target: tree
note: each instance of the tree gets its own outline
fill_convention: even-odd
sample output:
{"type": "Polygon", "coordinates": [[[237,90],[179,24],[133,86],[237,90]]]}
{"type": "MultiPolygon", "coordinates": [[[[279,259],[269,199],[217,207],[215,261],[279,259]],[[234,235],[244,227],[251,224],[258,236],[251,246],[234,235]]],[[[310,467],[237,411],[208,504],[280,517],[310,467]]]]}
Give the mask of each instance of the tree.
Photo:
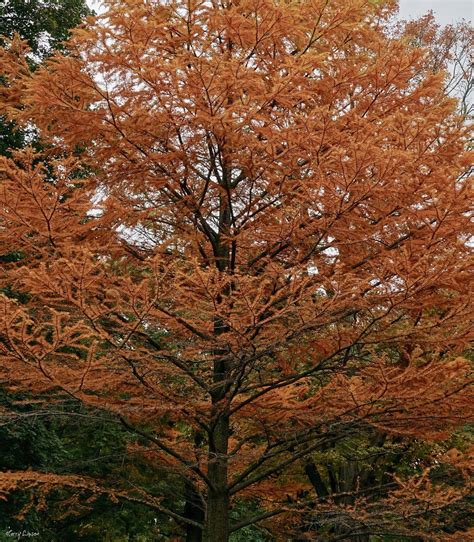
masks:
{"type": "MultiPolygon", "coordinates": [[[[62,44],[69,36],[70,29],[79,24],[86,16],[91,14],[84,0],[49,0],[45,1],[31,0],[2,0],[0,4],[0,44],[4,44],[4,38],[12,38],[15,33],[25,40],[31,49],[30,62],[34,65],[52,53],[54,49],[62,48],[62,44]]],[[[13,122],[7,122],[5,118],[0,117],[0,153],[3,155],[9,152],[8,149],[19,148],[23,146],[34,137],[32,130],[16,130],[13,122]]]]}
{"type": "MultiPolygon", "coordinates": [[[[40,493],[63,485],[145,504],[174,520],[190,540],[227,541],[231,533],[261,522],[278,533],[292,532],[316,507],[318,536],[352,537],[341,529],[345,524],[369,526],[374,534],[414,532],[439,534],[433,514],[462,500],[466,489],[433,481],[426,469],[415,476],[392,475],[390,485],[368,504],[363,493],[313,496],[308,478],[311,456],[359,434],[411,437],[423,442],[441,439],[468,420],[469,362],[462,357],[471,330],[468,263],[470,253],[468,128],[444,88],[444,74],[426,71],[425,50],[389,33],[388,22],[396,3],[352,0],[344,4],[321,1],[149,2],[131,0],[109,2],[109,11],[88,28],[76,31],[68,45],[71,55],[57,54],[32,74],[18,39],[4,47],[2,59],[7,84],[1,100],[6,114],[19,123],[34,123],[50,146],[46,168],[39,154],[27,149],[1,161],[0,238],[6,252],[20,244],[24,259],[6,265],[0,279],[31,295],[24,303],[4,297],[0,341],[3,378],[12,386],[47,391],[54,400],[70,397],[111,416],[140,440],[134,450],[175,480],[161,488],[116,486],[85,477],[13,472],[1,476],[5,492],[26,485],[40,493]],[[329,525],[337,512],[337,532],[329,525]]],[[[458,473],[466,473],[462,456],[453,455],[458,473]]]]}
{"type": "Polygon", "coordinates": [[[474,31],[471,25],[463,20],[455,25],[449,25],[442,27],[436,23],[433,13],[429,13],[417,21],[404,21],[399,28],[403,35],[408,38],[414,43],[427,48],[426,67],[433,72],[448,71],[449,75],[446,80],[444,89],[447,94],[456,95],[459,99],[459,111],[466,119],[472,116],[474,106],[472,99],[472,93],[474,85],[474,65],[471,54],[474,38],[474,31]]]}
{"type": "Polygon", "coordinates": [[[11,37],[16,33],[26,41],[37,59],[41,59],[51,54],[52,50],[64,47],[62,43],[70,36],[70,29],[82,22],[91,12],[83,0],[47,0],[43,1],[33,0],[2,0],[2,17],[0,21],[0,35],[4,37],[11,37]]]}

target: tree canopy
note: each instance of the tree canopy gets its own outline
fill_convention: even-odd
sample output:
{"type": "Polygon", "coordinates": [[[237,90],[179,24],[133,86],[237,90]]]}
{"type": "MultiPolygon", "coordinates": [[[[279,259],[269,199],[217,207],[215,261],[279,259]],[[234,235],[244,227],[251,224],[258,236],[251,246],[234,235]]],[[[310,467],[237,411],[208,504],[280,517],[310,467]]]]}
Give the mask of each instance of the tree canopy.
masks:
{"type": "Polygon", "coordinates": [[[38,471],[0,473],[0,492],[28,486],[40,494],[66,486],[81,492],[143,504],[174,521],[175,532],[195,541],[221,542],[257,523],[278,539],[351,540],[370,535],[414,535],[427,540],[448,540],[451,534],[442,530],[449,508],[465,502],[469,461],[455,446],[399,471],[378,470],[373,455],[410,453],[405,444],[442,442],[469,422],[470,364],[465,355],[472,334],[470,177],[469,126],[446,86],[446,72],[434,70],[427,49],[389,26],[397,2],[302,0],[163,1],[111,0],[106,13],[72,34],[67,54],[59,51],[35,71],[29,66],[27,46],[16,38],[6,43],[1,55],[5,84],[0,98],[3,113],[23,127],[33,123],[47,145],[43,151],[21,150],[0,160],[0,240],[3,252],[19,250],[22,259],[8,262],[1,271],[0,283],[29,294],[23,299],[2,298],[0,321],[1,377],[13,388],[48,393],[48,401],[76,400],[137,436],[130,449],[169,479],[167,484],[133,486],[96,476],[55,475],[38,471]],[[441,463],[455,474],[450,481],[433,474],[441,463]]]}

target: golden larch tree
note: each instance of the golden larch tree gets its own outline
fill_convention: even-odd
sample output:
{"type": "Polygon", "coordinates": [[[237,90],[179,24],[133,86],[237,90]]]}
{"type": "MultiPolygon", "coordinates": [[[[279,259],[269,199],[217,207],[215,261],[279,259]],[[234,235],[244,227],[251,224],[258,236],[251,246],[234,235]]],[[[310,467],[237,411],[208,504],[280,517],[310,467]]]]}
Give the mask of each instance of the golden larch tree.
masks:
{"type": "MultiPolygon", "coordinates": [[[[187,527],[187,540],[227,541],[231,532],[260,521],[282,537],[312,510],[330,514],[335,502],[316,498],[304,473],[306,458],[329,443],[367,431],[437,440],[468,420],[469,364],[463,357],[472,329],[472,307],[469,296],[470,245],[468,128],[444,88],[445,73],[427,68],[427,50],[390,31],[389,20],[397,8],[394,1],[337,0],[109,0],[106,12],[75,32],[66,52],[58,53],[32,74],[25,45],[14,39],[3,48],[2,112],[20,124],[36,127],[44,143],[44,151],[23,150],[0,162],[0,252],[17,254],[1,270],[0,373],[11,388],[68,397],[111,414],[142,441],[146,459],[170,471],[186,489],[185,508],[172,511],[143,489],[111,489],[97,481],[38,473],[1,473],[3,491],[24,485],[41,488],[76,485],[147,503],[187,527]],[[234,522],[231,509],[236,501],[254,502],[255,514],[234,522]],[[10,292],[26,293],[19,301],[10,292]]],[[[360,521],[394,522],[460,499],[464,492],[432,485],[426,473],[418,479],[398,480],[373,509],[356,501],[346,511],[360,521]]]]}

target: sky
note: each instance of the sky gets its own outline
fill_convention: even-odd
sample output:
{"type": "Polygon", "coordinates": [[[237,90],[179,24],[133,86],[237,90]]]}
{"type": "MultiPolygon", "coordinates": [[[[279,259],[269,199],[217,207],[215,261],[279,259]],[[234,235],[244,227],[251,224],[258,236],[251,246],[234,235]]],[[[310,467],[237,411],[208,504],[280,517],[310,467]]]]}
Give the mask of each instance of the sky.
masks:
{"type": "Polygon", "coordinates": [[[455,22],[463,18],[472,22],[474,18],[474,0],[400,0],[400,16],[402,19],[417,18],[432,9],[438,22],[444,25],[455,22]]]}

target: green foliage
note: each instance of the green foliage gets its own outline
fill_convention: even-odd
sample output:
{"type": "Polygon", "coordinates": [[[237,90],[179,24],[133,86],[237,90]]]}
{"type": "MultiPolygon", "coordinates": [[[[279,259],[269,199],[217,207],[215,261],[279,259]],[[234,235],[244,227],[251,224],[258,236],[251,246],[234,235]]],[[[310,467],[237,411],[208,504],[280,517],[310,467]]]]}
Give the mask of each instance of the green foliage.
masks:
{"type": "Polygon", "coordinates": [[[15,129],[15,123],[6,121],[4,117],[0,116],[0,155],[10,156],[10,149],[18,149],[26,145],[25,136],[24,131],[15,129]]]}
{"type": "MultiPolygon", "coordinates": [[[[256,525],[251,525],[231,534],[230,538],[230,542],[268,542],[273,539],[268,536],[265,532],[256,525]]],[[[232,508],[232,514],[233,522],[238,523],[238,521],[264,512],[265,511],[261,509],[249,502],[240,501],[232,508]]]]}
{"type": "MultiPolygon", "coordinates": [[[[74,403],[60,403],[44,409],[43,417],[33,412],[32,399],[0,390],[0,408],[17,414],[7,423],[0,424],[0,453],[2,470],[22,470],[33,469],[43,472],[75,474],[102,479],[104,486],[116,487],[116,479],[129,481],[129,487],[137,486],[146,487],[148,491],[158,490],[160,485],[171,487],[176,483],[151,468],[126,449],[133,441],[134,437],[112,418],[101,416],[74,403]]],[[[9,529],[14,532],[39,532],[43,540],[58,542],[66,540],[76,540],[80,542],[108,541],[112,542],[128,541],[167,540],[171,534],[170,528],[175,525],[153,510],[142,505],[131,502],[112,503],[106,496],[100,496],[86,503],[86,499],[91,495],[86,494],[72,510],[67,508],[73,493],[67,489],[48,494],[45,507],[27,506],[30,501],[36,504],[37,496],[28,492],[16,492],[6,501],[0,501],[0,542],[11,540],[6,533],[9,529]],[[27,512],[23,514],[23,507],[27,507],[27,512]]],[[[178,507],[182,504],[178,500],[166,503],[172,507],[178,507]]]]}
{"type": "Polygon", "coordinates": [[[55,49],[61,48],[61,42],[67,39],[70,33],[70,29],[79,24],[87,15],[91,13],[84,0],[1,0],[0,5],[1,14],[0,23],[0,35],[11,37],[15,33],[19,34],[21,38],[27,41],[34,54],[40,58],[47,56],[55,49]]]}

